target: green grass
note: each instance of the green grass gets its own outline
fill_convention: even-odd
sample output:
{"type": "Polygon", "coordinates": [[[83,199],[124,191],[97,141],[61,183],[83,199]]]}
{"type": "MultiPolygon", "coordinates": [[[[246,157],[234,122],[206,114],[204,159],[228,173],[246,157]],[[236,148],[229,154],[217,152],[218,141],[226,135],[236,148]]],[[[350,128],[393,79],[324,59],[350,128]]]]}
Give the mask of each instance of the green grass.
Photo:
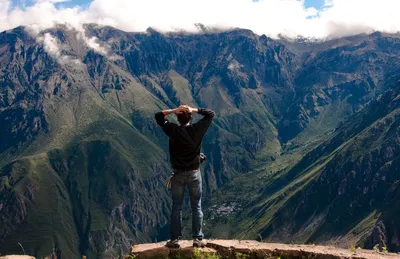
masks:
{"type": "MultiPolygon", "coordinates": [[[[16,213],[23,213],[25,224],[15,224],[6,244],[2,247],[2,251],[19,252],[18,241],[24,246],[29,254],[46,257],[54,248],[60,248],[67,257],[78,258],[82,252],[90,257],[98,256],[106,246],[104,235],[123,245],[115,251],[119,253],[128,248],[133,240],[145,242],[150,240],[139,228],[133,234],[133,222],[124,222],[124,219],[115,219],[113,215],[119,206],[137,209],[130,213],[140,213],[142,218],[152,221],[153,228],[160,221],[166,222],[167,218],[161,209],[169,205],[168,196],[164,188],[158,188],[154,185],[157,181],[161,184],[168,174],[164,151],[136,129],[129,120],[111,106],[101,100],[98,95],[86,90],[75,93],[81,96],[53,103],[59,107],[49,111],[49,121],[50,133],[37,138],[33,144],[16,158],[17,162],[11,168],[22,180],[15,185],[5,175],[4,166],[0,174],[0,181],[2,188],[8,188],[7,195],[13,196],[17,200],[22,200],[24,205],[15,206],[16,213]],[[127,237],[120,238],[109,230],[112,223],[116,232],[120,229],[127,237]],[[154,177],[154,170],[158,170],[158,176],[154,177]],[[137,200],[128,200],[135,196],[137,200]],[[158,196],[165,197],[158,200],[158,196]]],[[[134,98],[144,98],[139,95],[134,98]]]]}
{"type": "Polygon", "coordinates": [[[195,100],[193,98],[189,84],[188,80],[184,78],[174,70],[170,70],[168,73],[169,78],[171,79],[173,84],[173,88],[176,94],[176,96],[179,100],[181,104],[186,104],[193,107],[198,107],[195,100]]]}
{"type": "MultiPolygon", "coordinates": [[[[368,154],[376,152],[383,146],[392,146],[395,135],[396,123],[399,118],[399,109],[391,110],[389,109],[387,113],[379,116],[375,120],[368,118],[368,113],[357,114],[348,124],[344,124],[339,130],[317,141],[308,147],[299,146],[294,149],[282,154],[277,160],[261,167],[253,173],[240,177],[235,178],[231,183],[215,194],[218,198],[214,198],[212,204],[217,205],[232,202],[236,202],[243,205],[242,210],[229,217],[233,227],[232,238],[257,238],[261,230],[271,225],[273,221],[282,216],[279,212],[298,206],[299,199],[297,194],[302,192],[308,188],[311,182],[320,177],[321,173],[326,174],[328,168],[340,167],[350,160],[355,164],[362,159],[369,158],[368,154]],[[305,154],[321,143],[326,146],[323,151],[312,156],[305,154]],[[294,167],[303,157],[305,162],[294,167]],[[233,186],[240,186],[239,190],[233,186]],[[280,181],[283,185],[277,185],[280,181]],[[281,186],[276,190],[276,186],[281,186]]],[[[360,245],[364,245],[381,212],[374,211],[359,213],[333,231],[326,227],[326,219],[329,215],[322,213],[316,217],[307,229],[302,231],[301,235],[292,236],[291,240],[303,243],[325,234],[326,241],[341,232],[346,233],[341,240],[352,238],[360,245]]],[[[224,226],[225,224],[222,218],[215,218],[208,229],[217,229],[219,225],[224,226]]],[[[387,173],[395,162],[389,162],[382,166],[387,173]]],[[[287,222],[294,220],[287,214],[287,222]]],[[[343,214],[338,208],[335,212],[339,215],[343,214]]],[[[330,203],[317,205],[319,206],[329,206],[330,203]]],[[[268,240],[268,235],[261,237],[268,240]]]]}
{"type": "Polygon", "coordinates": [[[37,254],[44,256],[49,254],[55,246],[64,248],[67,254],[78,257],[77,244],[78,237],[71,213],[72,211],[70,202],[68,198],[68,194],[60,178],[49,165],[47,157],[40,155],[39,156],[17,162],[11,170],[20,172],[22,178],[17,185],[15,185],[9,194],[13,196],[18,200],[23,201],[23,206],[20,202],[18,207],[17,207],[29,223],[29,229],[25,224],[14,226],[14,230],[12,235],[8,237],[8,242],[1,248],[10,251],[20,252],[18,242],[25,246],[27,254],[37,254]],[[31,191],[27,192],[26,186],[30,186],[31,191]]]}

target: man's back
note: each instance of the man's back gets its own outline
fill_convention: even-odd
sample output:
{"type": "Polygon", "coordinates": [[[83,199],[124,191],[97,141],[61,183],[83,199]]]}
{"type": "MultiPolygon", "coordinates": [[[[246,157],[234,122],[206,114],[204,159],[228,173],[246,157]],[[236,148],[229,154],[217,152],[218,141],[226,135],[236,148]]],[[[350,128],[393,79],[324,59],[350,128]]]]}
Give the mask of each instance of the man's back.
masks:
{"type": "Polygon", "coordinates": [[[198,113],[204,116],[202,119],[193,125],[179,126],[166,120],[164,114],[161,112],[156,113],[155,117],[158,124],[169,138],[170,161],[173,169],[180,170],[195,170],[199,168],[200,162],[200,157],[201,143],[204,136],[211,123],[215,113],[209,109],[198,109],[198,113]]]}

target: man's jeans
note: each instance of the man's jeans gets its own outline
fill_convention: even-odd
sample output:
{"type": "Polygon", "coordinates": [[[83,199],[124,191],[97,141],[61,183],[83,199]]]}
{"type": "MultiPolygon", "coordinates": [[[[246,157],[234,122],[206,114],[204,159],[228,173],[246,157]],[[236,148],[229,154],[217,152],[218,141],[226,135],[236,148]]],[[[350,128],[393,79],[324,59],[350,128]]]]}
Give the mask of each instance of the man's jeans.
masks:
{"type": "Polygon", "coordinates": [[[202,231],[203,215],[201,207],[202,187],[202,179],[201,175],[200,170],[195,171],[191,171],[175,173],[171,180],[172,198],[173,203],[172,207],[171,218],[171,239],[179,239],[182,235],[181,229],[182,227],[182,207],[185,189],[185,185],[188,185],[190,200],[191,207],[192,211],[192,228],[193,238],[197,238],[202,239],[203,235],[202,231]]]}

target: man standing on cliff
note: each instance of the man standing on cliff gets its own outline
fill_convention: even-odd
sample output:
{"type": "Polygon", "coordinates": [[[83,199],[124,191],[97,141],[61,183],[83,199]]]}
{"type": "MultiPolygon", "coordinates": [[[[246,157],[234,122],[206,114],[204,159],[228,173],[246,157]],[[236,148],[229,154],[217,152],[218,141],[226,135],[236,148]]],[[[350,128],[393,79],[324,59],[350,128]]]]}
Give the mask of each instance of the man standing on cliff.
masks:
{"type": "Polygon", "coordinates": [[[182,217],[182,208],[185,186],[188,185],[192,214],[193,247],[203,247],[207,244],[203,238],[202,226],[203,224],[203,215],[201,207],[202,187],[202,177],[199,169],[200,165],[200,157],[201,143],[204,136],[210,125],[215,114],[212,110],[203,108],[193,108],[186,105],[182,105],[175,109],[161,111],[155,114],[155,118],[158,124],[169,138],[169,144],[170,160],[174,174],[171,180],[172,199],[171,224],[171,239],[166,245],[171,248],[180,248],[179,239],[182,235],[181,231],[182,217]],[[179,125],[168,121],[165,116],[172,113],[176,114],[179,125]],[[192,113],[197,113],[204,116],[201,120],[191,125],[192,113]]]}

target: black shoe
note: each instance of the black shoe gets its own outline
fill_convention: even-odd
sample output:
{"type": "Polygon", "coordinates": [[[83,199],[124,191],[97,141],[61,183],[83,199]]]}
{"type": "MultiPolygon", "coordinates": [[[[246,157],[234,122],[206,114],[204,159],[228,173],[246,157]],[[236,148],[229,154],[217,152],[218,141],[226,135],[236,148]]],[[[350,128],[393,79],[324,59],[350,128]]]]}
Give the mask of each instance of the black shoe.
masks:
{"type": "Polygon", "coordinates": [[[172,239],[170,240],[166,243],[166,245],[167,247],[176,249],[179,248],[180,248],[179,240],[177,239],[172,239]]]}
{"type": "Polygon", "coordinates": [[[205,240],[196,238],[194,239],[193,240],[193,247],[202,248],[206,246],[207,242],[205,240]]]}

